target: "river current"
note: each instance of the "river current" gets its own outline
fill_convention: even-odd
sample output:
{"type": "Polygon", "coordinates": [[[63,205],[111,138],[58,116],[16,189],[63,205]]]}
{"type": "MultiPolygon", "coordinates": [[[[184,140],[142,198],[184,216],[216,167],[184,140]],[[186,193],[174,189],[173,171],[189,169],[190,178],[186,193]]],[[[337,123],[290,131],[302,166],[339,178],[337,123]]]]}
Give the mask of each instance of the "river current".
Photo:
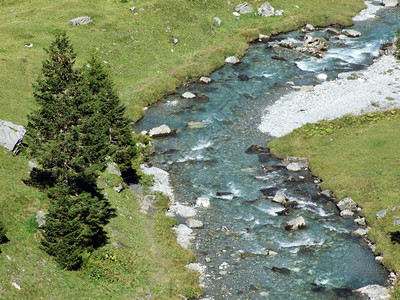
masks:
{"type": "Polygon", "coordinates": [[[292,50],[271,47],[282,39],[290,39],[300,46],[304,33],[298,31],[273,37],[269,43],[252,43],[247,53],[238,65],[226,65],[209,76],[214,80],[209,84],[192,83],[181,87],[148,110],[144,118],[134,126],[136,132],[167,124],[178,132],[172,136],[155,140],[156,154],[152,159],[152,164],[169,172],[177,201],[193,205],[198,197],[208,197],[212,201],[209,209],[200,209],[198,218],[204,223],[204,228],[196,230],[196,237],[192,247],[200,263],[206,265],[206,295],[215,299],[358,299],[350,290],[371,284],[385,285],[388,273],[376,260],[363,239],[351,236],[350,232],[358,228],[351,219],[341,218],[335,204],[318,195],[317,180],[309,172],[291,173],[279,166],[279,160],[266,155],[246,154],[246,150],[253,144],[266,146],[272,138],[257,129],[264,110],[282,95],[291,91],[293,86],[318,85],[317,74],[326,73],[329,80],[335,79],[339,73],[360,70],[371,64],[377,56],[382,42],[391,40],[400,24],[400,8],[379,10],[377,18],[356,23],[352,28],[363,33],[361,37],[336,39],[323,29],[312,35],[325,37],[329,45],[329,50],[322,60],[292,50]],[[267,199],[260,190],[271,189],[283,190],[288,199],[299,202],[289,216],[277,215],[283,208],[267,199]],[[283,229],[281,224],[302,215],[307,223],[307,229],[291,232],[283,229]],[[209,97],[198,97],[192,100],[179,98],[186,91],[209,97]],[[267,248],[279,253],[275,256],[266,255],[267,248]],[[192,126],[187,125],[191,121],[203,122],[192,126]],[[288,181],[288,176],[293,176],[297,181],[288,181]],[[282,57],[286,60],[276,60],[274,56],[282,57]]]}

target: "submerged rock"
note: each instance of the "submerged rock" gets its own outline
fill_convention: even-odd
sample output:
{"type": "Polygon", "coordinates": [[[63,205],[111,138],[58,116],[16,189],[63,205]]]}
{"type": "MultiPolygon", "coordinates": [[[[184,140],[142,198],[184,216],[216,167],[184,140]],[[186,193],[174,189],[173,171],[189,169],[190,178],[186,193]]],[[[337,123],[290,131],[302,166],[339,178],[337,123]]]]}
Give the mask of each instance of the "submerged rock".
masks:
{"type": "Polygon", "coordinates": [[[284,267],[283,268],[275,267],[276,266],[272,267],[272,271],[275,273],[284,274],[284,275],[288,275],[290,274],[290,270],[289,269],[284,267]]]}
{"type": "Polygon", "coordinates": [[[255,154],[264,153],[268,152],[267,149],[260,145],[251,145],[246,151],[245,153],[248,154],[255,154]]]}

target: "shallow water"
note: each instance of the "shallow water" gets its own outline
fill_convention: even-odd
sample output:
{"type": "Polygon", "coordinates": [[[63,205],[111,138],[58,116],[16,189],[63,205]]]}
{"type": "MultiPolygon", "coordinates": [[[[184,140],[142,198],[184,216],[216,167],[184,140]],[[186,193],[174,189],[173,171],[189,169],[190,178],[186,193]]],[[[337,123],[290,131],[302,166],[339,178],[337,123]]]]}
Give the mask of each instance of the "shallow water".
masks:
{"type": "Polygon", "coordinates": [[[280,161],[270,157],[259,157],[255,154],[245,154],[246,149],[253,144],[266,145],[272,138],[257,129],[263,111],[281,95],[291,90],[291,85],[317,85],[316,75],[323,72],[332,80],[341,72],[361,69],[372,63],[378,52],[381,42],[391,40],[400,20],[400,8],[380,10],[380,18],[358,23],[353,28],[364,33],[361,38],[336,40],[325,32],[315,33],[329,39],[329,51],[323,59],[317,59],[285,49],[272,49],[271,45],[281,38],[290,38],[299,44],[304,33],[296,32],[277,37],[268,44],[252,44],[242,62],[236,66],[227,65],[210,75],[214,82],[207,85],[194,83],[178,89],[176,94],[169,96],[149,110],[146,115],[135,127],[137,133],[165,123],[179,131],[174,136],[155,140],[157,155],[151,160],[154,165],[170,172],[176,200],[194,205],[197,197],[205,196],[211,198],[211,208],[199,210],[205,228],[198,230],[193,248],[197,255],[199,262],[207,266],[206,295],[219,299],[261,299],[357,299],[350,290],[374,283],[384,285],[388,273],[374,260],[374,256],[361,238],[353,237],[348,234],[357,228],[351,219],[341,219],[334,204],[318,196],[315,179],[307,172],[292,174],[279,166],[280,161]],[[299,203],[290,216],[280,216],[276,214],[282,207],[265,198],[260,190],[266,188],[282,189],[289,198],[299,203]],[[298,216],[303,216],[307,223],[307,229],[296,232],[285,231],[281,224],[298,216]],[[179,99],[186,90],[208,96],[209,102],[179,99]],[[200,129],[187,126],[188,121],[200,121],[204,124],[200,129]],[[291,175],[295,177],[304,176],[304,180],[293,182],[285,181],[291,175]],[[280,254],[276,256],[265,256],[265,249],[272,249],[280,254]],[[271,59],[275,54],[284,57],[287,61],[271,59]],[[241,82],[238,75],[245,75],[250,79],[241,82]],[[261,164],[270,168],[266,174],[261,169],[261,164]],[[217,198],[216,192],[230,193],[217,198]],[[205,263],[205,257],[212,259],[210,263],[205,263]],[[272,267],[285,268],[280,272],[272,267]]]}

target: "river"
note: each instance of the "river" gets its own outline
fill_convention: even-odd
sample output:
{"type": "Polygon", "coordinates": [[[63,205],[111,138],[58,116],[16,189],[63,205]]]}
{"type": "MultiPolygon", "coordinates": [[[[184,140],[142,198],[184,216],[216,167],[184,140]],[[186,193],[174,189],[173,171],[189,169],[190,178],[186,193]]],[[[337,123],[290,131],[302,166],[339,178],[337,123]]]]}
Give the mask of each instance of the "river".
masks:
{"type": "Polygon", "coordinates": [[[198,197],[208,197],[211,201],[211,208],[199,210],[199,218],[204,224],[204,229],[197,229],[192,249],[197,255],[198,261],[206,266],[206,296],[221,299],[358,299],[350,290],[371,284],[384,285],[388,275],[386,270],[378,263],[362,238],[350,236],[350,232],[358,228],[352,220],[340,217],[336,206],[319,195],[318,180],[306,171],[294,174],[279,166],[279,160],[266,155],[246,154],[246,150],[253,144],[266,146],[272,138],[258,130],[263,111],[282,95],[292,91],[292,86],[317,85],[316,75],[323,72],[328,75],[328,80],[335,79],[339,73],[367,68],[378,56],[381,43],[392,39],[399,25],[400,8],[379,10],[377,18],[356,23],[352,28],[363,33],[361,37],[337,39],[323,29],[312,34],[324,37],[328,40],[329,50],[322,60],[287,49],[271,47],[282,39],[289,39],[300,45],[304,34],[300,31],[274,37],[269,43],[252,43],[247,53],[238,65],[226,65],[209,76],[214,80],[210,84],[192,83],[179,89],[149,109],[144,118],[134,126],[136,132],[167,124],[177,131],[173,136],[155,139],[156,155],[152,157],[152,164],[169,172],[177,201],[193,205],[198,197]],[[284,208],[268,200],[260,190],[269,188],[282,190],[289,199],[299,202],[288,217],[276,214],[284,208]],[[291,232],[283,229],[281,224],[298,216],[303,216],[307,224],[307,229],[291,232]],[[186,91],[205,96],[190,100],[179,98],[186,91]],[[265,255],[267,248],[278,252],[276,256],[265,255]],[[189,121],[199,121],[195,126],[188,126],[189,121]],[[296,178],[296,182],[286,180],[292,175],[296,178]],[[277,55],[286,60],[273,59],[277,55]]]}

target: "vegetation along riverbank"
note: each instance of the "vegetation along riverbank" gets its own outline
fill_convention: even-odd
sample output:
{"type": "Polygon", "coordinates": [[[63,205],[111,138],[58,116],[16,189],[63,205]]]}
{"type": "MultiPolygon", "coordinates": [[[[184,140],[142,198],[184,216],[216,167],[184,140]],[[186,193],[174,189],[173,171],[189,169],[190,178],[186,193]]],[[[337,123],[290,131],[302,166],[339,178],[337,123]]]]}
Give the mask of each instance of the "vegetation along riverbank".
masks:
{"type": "MultiPolygon", "coordinates": [[[[309,23],[318,26],[333,24],[350,25],[354,15],[364,7],[363,1],[326,1],[304,0],[297,5],[286,1],[270,1],[274,8],[285,11],[282,16],[264,18],[250,14],[237,17],[232,14],[237,3],[228,4],[226,0],[210,1],[137,1],[133,4],[125,1],[52,1],[48,0],[12,1],[1,1],[0,74],[0,119],[26,125],[28,115],[35,107],[32,85],[38,76],[46,54],[43,50],[52,42],[55,33],[66,31],[77,54],[77,65],[83,66],[94,51],[109,70],[119,96],[127,108],[127,115],[133,120],[140,118],[144,108],[173,90],[183,82],[193,80],[214,70],[223,64],[225,57],[233,55],[242,56],[247,48],[247,43],[257,38],[259,33],[270,34],[289,31],[309,23]],[[70,19],[86,15],[92,17],[93,23],[76,27],[67,23],[70,19]],[[216,16],[222,21],[220,25],[214,20],[216,16]]],[[[106,227],[110,237],[110,244],[96,250],[85,261],[82,269],[74,272],[60,269],[51,258],[39,249],[40,239],[36,217],[38,209],[46,211],[49,202],[45,193],[24,184],[31,169],[28,163],[29,157],[22,155],[14,156],[3,148],[0,152],[0,208],[8,242],[0,245],[2,252],[0,259],[0,298],[13,299],[39,299],[51,295],[57,299],[78,298],[82,299],[143,297],[151,293],[166,299],[178,299],[180,294],[190,297],[198,297],[202,290],[197,286],[198,276],[183,266],[195,260],[193,254],[177,246],[174,235],[170,229],[176,221],[163,215],[168,206],[166,198],[156,195],[156,209],[150,214],[140,214],[139,199],[149,191],[133,193],[127,189],[117,192],[114,188],[124,184],[120,176],[106,172],[100,174],[99,183],[107,199],[116,210],[116,215],[106,227]]],[[[247,1],[255,8],[261,4],[257,1],[247,1]]],[[[5,232],[0,225],[0,233],[5,232]]]]}

